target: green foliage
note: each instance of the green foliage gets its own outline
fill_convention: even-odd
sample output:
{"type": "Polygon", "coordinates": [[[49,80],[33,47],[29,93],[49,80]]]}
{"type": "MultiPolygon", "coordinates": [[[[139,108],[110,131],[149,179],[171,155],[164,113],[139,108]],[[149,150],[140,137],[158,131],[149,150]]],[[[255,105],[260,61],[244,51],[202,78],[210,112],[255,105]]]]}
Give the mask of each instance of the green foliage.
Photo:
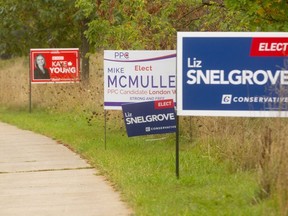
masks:
{"type": "Polygon", "coordinates": [[[127,0],[120,1],[114,0],[65,0],[61,1],[55,0],[34,0],[28,1],[16,0],[6,1],[0,0],[0,18],[2,21],[0,24],[0,40],[1,54],[6,53],[20,55],[28,53],[30,48],[67,47],[78,47],[83,43],[81,37],[84,31],[86,37],[92,46],[90,51],[93,52],[98,49],[175,49],[176,29],[173,25],[175,16],[179,14],[179,10],[188,7],[198,1],[186,0],[175,0],[169,1],[159,0],[155,1],[149,0],[137,0],[133,1],[127,0]]]}
{"type": "Polygon", "coordinates": [[[288,2],[283,0],[213,0],[208,1],[196,0],[173,0],[169,1],[161,0],[96,0],[33,0],[29,1],[15,0],[0,0],[0,55],[7,53],[16,55],[27,54],[30,48],[63,47],[80,47],[83,42],[83,34],[90,44],[90,52],[103,49],[176,49],[176,31],[288,31],[288,2]]]}
{"type": "Polygon", "coordinates": [[[286,32],[288,29],[288,2],[281,0],[215,0],[213,1],[211,0],[209,4],[201,7],[201,11],[200,15],[196,21],[196,29],[202,31],[270,31],[280,31],[286,32]]]}
{"type": "Polygon", "coordinates": [[[202,31],[249,31],[249,22],[247,22],[247,20],[243,18],[239,20],[234,17],[239,17],[241,14],[236,10],[229,10],[221,4],[213,2],[212,2],[208,5],[204,6],[202,10],[205,11],[201,18],[197,21],[197,25],[199,30],[202,31]]]}
{"type": "Polygon", "coordinates": [[[79,24],[76,18],[76,9],[74,6],[74,0],[64,0],[60,1],[56,0],[35,0],[31,1],[14,0],[10,1],[0,1],[0,18],[2,22],[0,24],[0,42],[1,52],[19,55],[24,54],[28,54],[30,48],[62,47],[77,47],[80,45],[79,28],[79,24]]]}
{"type": "MultiPolygon", "coordinates": [[[[154,2],[140,0],[130,1],[131,0],[117,1],[103,0],[95,7],[97,16],[89,23],[89,27],[85,34],[95,49],[156,49],[175,48],[175,40],[176,30],[172,27],[170,16],[175,12],[177,1],[163,1],[159,0],[154,2]]],[[[82,0],[77,2],[77,6],[83,8],[87,13],[84,14],[88,17],[95,11],[86,9],[90,5],[88,1],[82,0]]]]}
{"type": "Polygon", "coordinates": [[[83,16],[88,17],[90,17],[95,9],[95,5],[94,1],[90,0],[91,1],[87,0],[76,0],[75,5],[75,7],[80,9],[83,15],[83,16]]]}
{"type": "Polygon", "coordinates": [[[23,17],[25,20],[25,16],[19,16],[18,12],[19,8],[16,0],[13,0],[8,2],[0,1],[0,20],[1,18],[0,27],[0,46],[1,50],[0,53],[1,55],[5,53],[6,52],[11,54],[12,50],[21,51],[16,45],[20,37],[26,38],[26,31],[28,31],[24,28],[23,21],[24,23],[23,17]]]}
{"type": "Polygon", "coordinates": [[[285,32],[288,31],[288,2],[283,0],[240,0],[242,1],[236,0],[225,0],[225,3],[230,14],[234,12],[238,15],[233,18],[241,23],[243,19],[249,25],[248,30],[253,31],[281,31],[285,32]]]}

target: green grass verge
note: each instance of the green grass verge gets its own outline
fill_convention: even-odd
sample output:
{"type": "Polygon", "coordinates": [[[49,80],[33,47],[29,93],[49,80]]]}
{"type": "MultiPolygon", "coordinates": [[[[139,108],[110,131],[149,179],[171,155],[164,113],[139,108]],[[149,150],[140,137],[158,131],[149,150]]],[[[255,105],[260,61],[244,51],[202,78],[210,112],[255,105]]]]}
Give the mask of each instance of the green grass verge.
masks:
{"type": "Polygon", "coordinates": [[[16,125],[21,128],[35,131],[60,141],[84,157],[104,175],[108,178],[117,190],[121,193],[123,200],[129,204],[137,216],[144,215],[150,216],[189,215],[235,215],[239,216],[260,215],[277,215],[276,201],[272,199],[258,200],[257,195],[258,186],[255,173],[249,172],[232,172],[228,164],[206,157],[206,153],[201,147],[201,143],[193,144],[180,139],[180,179],[175,178],[175,134],[127,138],[124,129],[115,125],[115,120],[111,119],[107,121],[107,136],[105,149],[104,124],[103,115],[88,122],[86,114],[72,113],[52,113],[36,110],[31,113],[0,108],[0,120],[16,125]],[[158,140],[153,138],[164,138],[158,140]]]}

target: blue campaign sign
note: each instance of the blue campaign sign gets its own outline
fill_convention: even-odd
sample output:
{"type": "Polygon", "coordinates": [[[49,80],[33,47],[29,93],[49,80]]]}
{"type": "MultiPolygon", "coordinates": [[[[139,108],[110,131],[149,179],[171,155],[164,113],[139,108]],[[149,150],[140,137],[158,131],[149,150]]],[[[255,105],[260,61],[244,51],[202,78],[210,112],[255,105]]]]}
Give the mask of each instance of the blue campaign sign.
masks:
{"type": "Polygon", "coordinates": [[[202,32],[179,32],[177,36],[177,115],[206,116],[230,116],[265,117],[288,117],[288,33],[256,33],[202,32]]]}
{"type": "Polygon", "coordinates": [[[122,107],[128,137],[154,134],[171,133],[176,132],[176,115],[174,107],[174,103],[172,99],[165,99],[167,100],[152,101],[136,103],[123,104],[122,107]]]}

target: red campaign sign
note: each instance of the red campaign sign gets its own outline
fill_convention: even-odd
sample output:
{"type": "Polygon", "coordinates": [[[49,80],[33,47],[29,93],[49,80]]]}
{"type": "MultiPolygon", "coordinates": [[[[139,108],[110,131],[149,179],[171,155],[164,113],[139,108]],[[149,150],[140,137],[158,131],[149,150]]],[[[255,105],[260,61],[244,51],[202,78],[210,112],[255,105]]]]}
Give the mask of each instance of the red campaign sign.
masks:
{"type": "Polygon", "coordinates": [[[288,38],[282,37],[263,37],[259,38],[253,38],[252,41],[250,56],[267,56],[274,57],[272,56],[279,57],[288,56],[288,38]]]}
{"type": "Polygon", "coordinates": [[[79,62],[79,48],[73,49],[30,49],[30,67],[31,83],[53,83],[78,82],[80,81],[79,62]]]}
{"type": "Polygon", "coordinates": [[[154,101],[154,107],[156,110],[165,109],[174,108],[174,104],[173,99],[168,99],[164,100],[154,101]]]}

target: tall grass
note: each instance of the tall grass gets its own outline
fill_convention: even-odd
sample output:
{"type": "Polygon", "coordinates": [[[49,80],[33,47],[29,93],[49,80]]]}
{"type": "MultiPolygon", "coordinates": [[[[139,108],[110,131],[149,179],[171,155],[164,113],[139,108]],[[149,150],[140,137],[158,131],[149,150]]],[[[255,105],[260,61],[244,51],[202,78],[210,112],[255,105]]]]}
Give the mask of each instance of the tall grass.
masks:
{"type": "Polygon", "coordinates": [[[28,63],[27,59],[20,58],[16,58],[8,61],[1,61],[0,66],[0,83],[1,81],[0,88],[0,100],[2,105],[9,107],[19,107],[28,106],[29,98],[29,78],[28,74],[29,72],[28,63]]]}
{"type": "MultiPolygon", "coordinates": [[[[203,157],[209,160],[226,161],[229,165],[230,172],[251,171],[256,171],[258,174],[257,179],[259,186],[258,194],[255,198],[255,202],[272,197],[277,197],[281,215],[288,215],[288,168],[288,155],[287,140],[288,128],[287,119],[273,118],[249,118],[207,117],[181,117],[180,121],[181,141],[187,144],[181,146],[181,150],[193,148],[197,146],[203,157]]],[[[44,110],[49,113],[65,113],[69,112],[78,113],[72,118],[78,118],[85,119],[88,125],[92,125],[95,120],[104,122],[103,99],[103,59],[102,55],[96,55],[92,57],[90,77],[90,84],[86,86],[81,83],[67,84],[42,84],[32,85],[32,110],[44,110]]],[[[28,110],[29,102],[29,61],[25,58],[19,58],[6,61],[0,61],[0,105],[5,108],[28,110]]],[[[120,131],[124,137],[124,127],[121,112],[107,111],[108,130],[120,131]]],[[[117,138],[108,137],[115,140],[116,143],[117,138]]]]}

